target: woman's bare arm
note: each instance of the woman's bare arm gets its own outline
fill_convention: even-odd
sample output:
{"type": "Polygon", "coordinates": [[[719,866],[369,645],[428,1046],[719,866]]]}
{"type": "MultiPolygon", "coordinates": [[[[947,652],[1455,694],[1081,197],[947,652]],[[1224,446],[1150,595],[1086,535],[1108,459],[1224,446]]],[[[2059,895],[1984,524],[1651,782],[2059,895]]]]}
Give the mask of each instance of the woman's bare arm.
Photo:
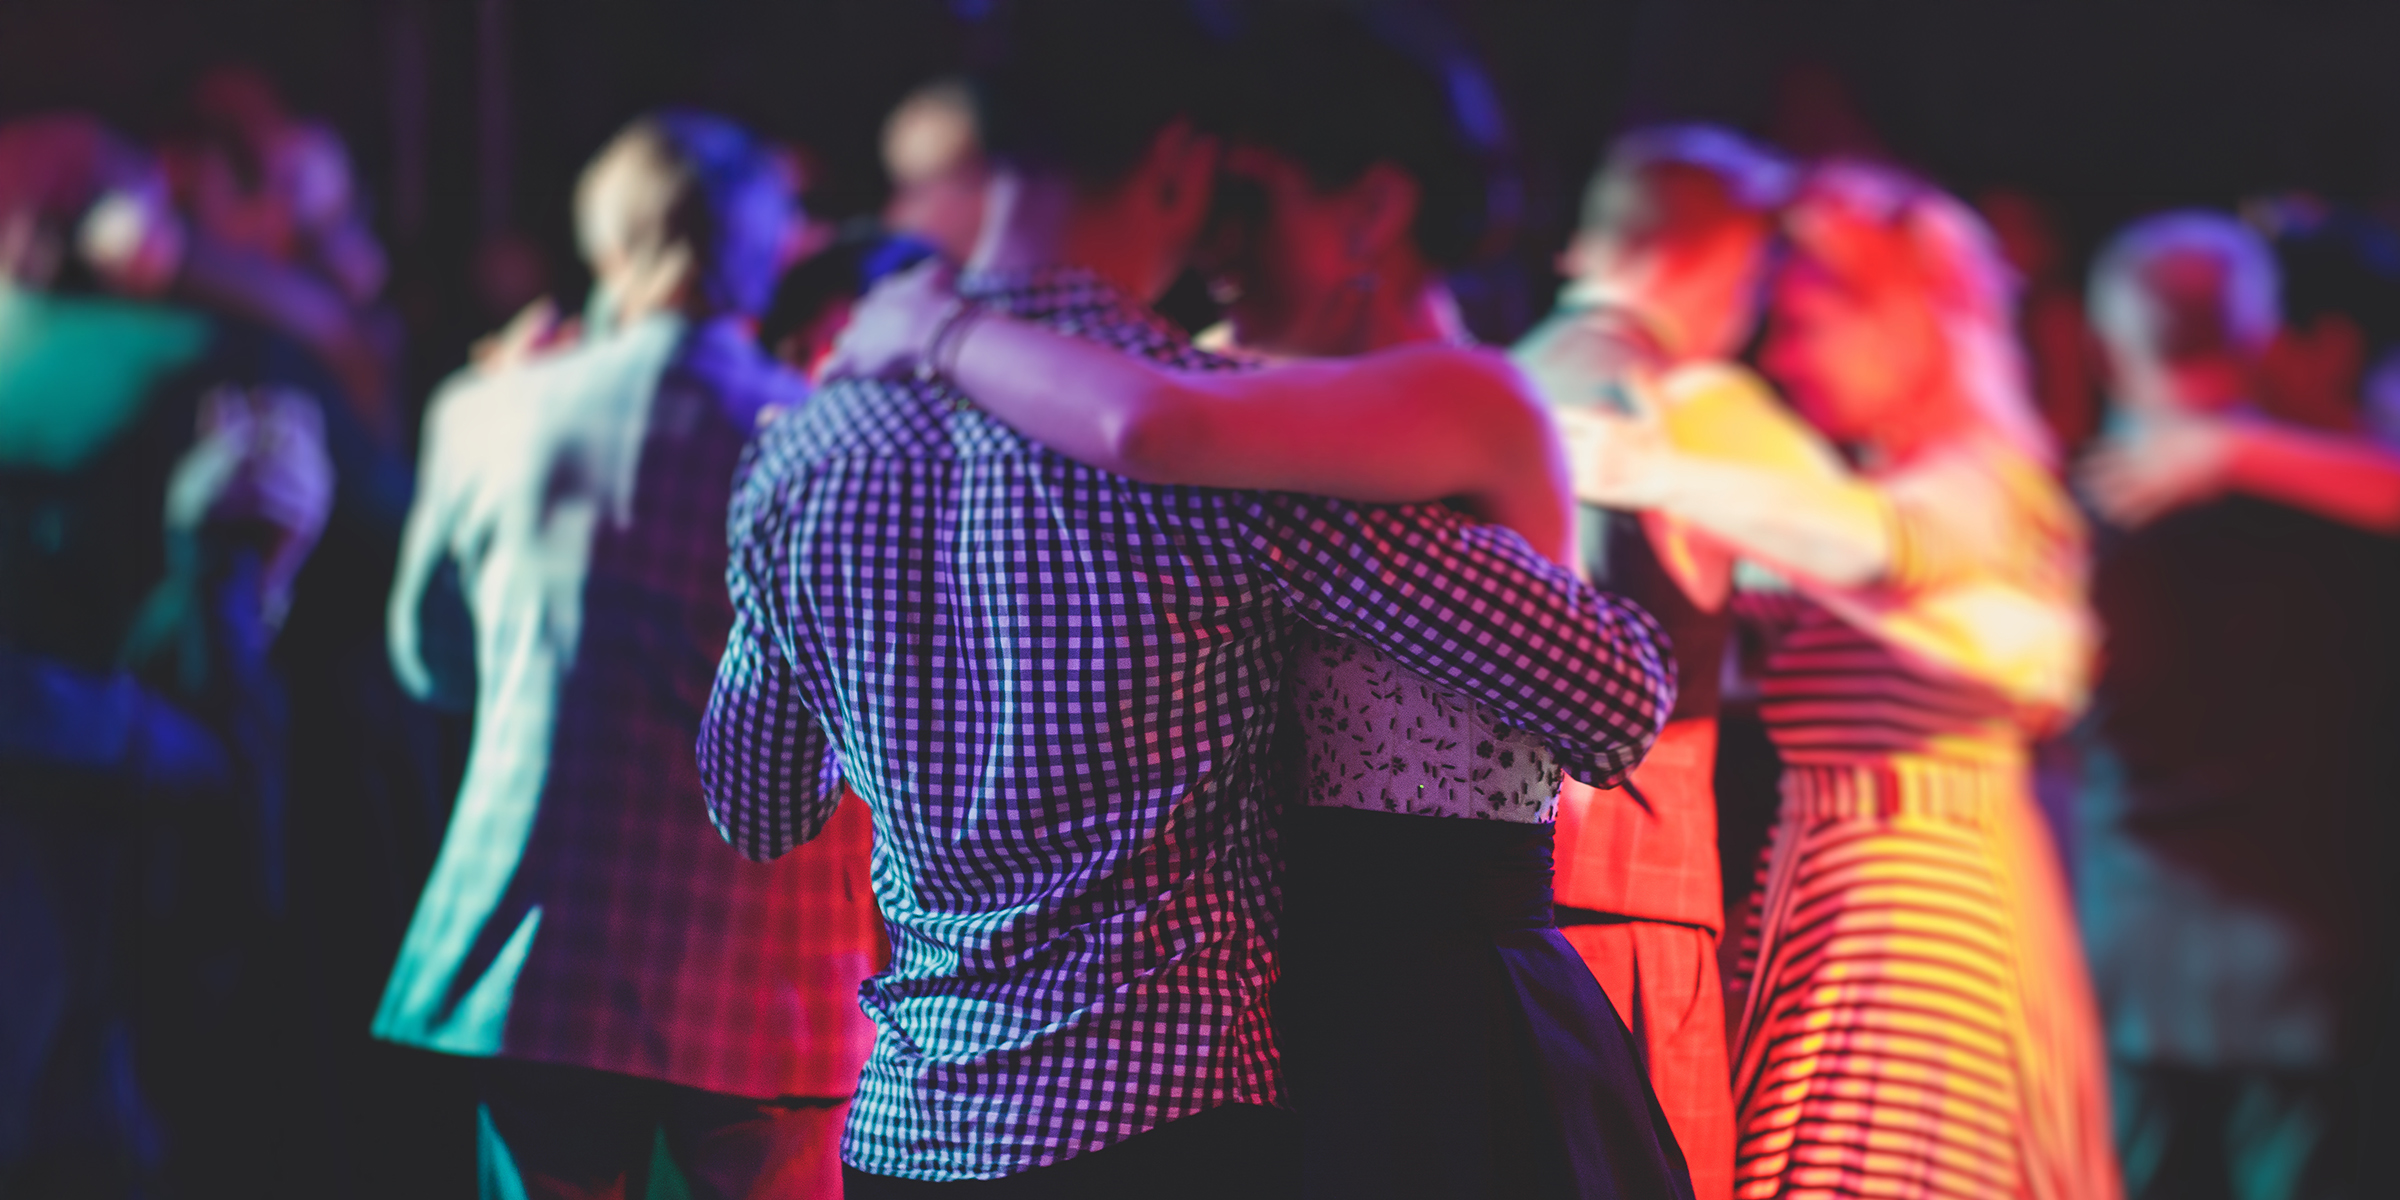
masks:
{"type": "Polygon", "coordinates": [[[1892,565],[1894,545],[1886,502],[1872,485],[1851,475],[1827,457],[1794,450],[1790,462],[1771,465],[1694,454],[1677,449],[1657,416],[1624,416],[1596,409],[1577,409],[1559,414],[1580,499],[1612,508],[1664,511],[1720,541],[1732,552],[1802,581],[1833,588],[1866,588],[1884,579],[1892,565]]]}
{"type": "MultiPolygon", "coordinates": [[[[1480,518],[1514,528],[1546,554],[1571,562],[1573,511],[1566,466],[1547,415],[1514,368],[1499,354],[1439,345],[1405,347],[1346,361],[1297,362],[1238,372],[1179,371],[1029,322],[986,314],[970,316],[944,339],[941,366],[988,413],[1067,456],[1144,482],[1307,492],[1369,503],[1456,502],[1480,518]]],[[[951,311],[926,273],[900,280],[865,301],[830,374],[884,368],[921,353],[951,311]]]]}
{"type": "Polygon", "coordinates": [[[1794,437],[1779,447],[1752,437],[1743,462],[1651,445],[1655,424],[1622,417],[1587,417],[1564,415],[1579,490],[1587,500],[1671,514],[1713,535],[1744,559],[1773,569],[1845,620],[1930,667],[1985,682],[2043,717],[2072,711],[2081,704],[2090,654],[2089,624],[2073,595],[1986,565],[1995,554],[2026,550],[2009,539],[2032,536],[2002,493],[2005,485],[1959,461],[1934,462],[1898,478],[1871,481],[1852,474],[1810,437],[1794,437]]]}

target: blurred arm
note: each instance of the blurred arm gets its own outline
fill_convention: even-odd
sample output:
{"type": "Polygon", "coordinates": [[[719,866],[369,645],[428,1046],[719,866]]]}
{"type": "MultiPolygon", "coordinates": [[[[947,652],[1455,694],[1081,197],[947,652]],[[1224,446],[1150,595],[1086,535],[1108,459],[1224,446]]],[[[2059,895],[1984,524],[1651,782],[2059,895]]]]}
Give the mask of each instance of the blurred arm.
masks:
{"type": "Polygon", "coordinates": [[[2319,432],[2259,418],[2154,417],[2130,423],[2091,454],[2079,472],[2079,481],[2103,516],[2130,529],[2232,490],[2374,532],[2400,535],[2400,456],[2365,438],[2319,432]]]}
{"type": "Polygon", "coordinates": [[[2400,535],[2400,455],[2364,438],[2315,433],[2288,426],[2248,423],[2236,427],[2228,477],[2233,490],[2276,501],[2366,530],[2400,535]]]}
{"type": "MultiPolygon", "coordinates": [[[[1436,345],[1400,348],[1341,362],[1297,362],[1241,372],[1177,370],[1036,324],[984,312],[963,317],[940,349],[943,369],[988,413],[1066,456],[1146,483],[1305,492],[1366,503],[1453,501],[1485,519],[1511,526],[1561,562],[1572,552],[1572,496],[1555,433],[1529,385],[1503,355],[1436,345]]],[[[922,358],[957,302],[944,274],[922,269],[883,287],[862,304],[828,373],[877,373],[922,358]]]]}
{"type": "Polygon", "coordinates": [[[1822,442],[1789,417],[1756,405],[1740,405],[1741,420],[1730,427],[1721,416],[1704,412],[1686,416],[1663,412],[1655,400],[1630,416],[1587,407],[1559,412],[1578,496],[1586,502],[1614,508],[1663,512],[1723,545],[1731,553],[1802,581],[1833,588],[1866,587],[1882,581],[1893,567],[1893,519],[1889,506],[1873,485],[1852,475],[1822,442]],[[1705,453],[1684,448],[1692,443],[1707,446],[1705,453]]]}

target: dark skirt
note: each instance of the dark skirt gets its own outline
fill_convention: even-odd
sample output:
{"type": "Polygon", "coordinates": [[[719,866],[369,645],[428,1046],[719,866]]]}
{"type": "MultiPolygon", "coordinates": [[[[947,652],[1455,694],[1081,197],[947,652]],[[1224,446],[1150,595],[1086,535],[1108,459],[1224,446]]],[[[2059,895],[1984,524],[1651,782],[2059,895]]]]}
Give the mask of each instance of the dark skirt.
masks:
{"type": "Polygon", "coordinates": [[[1550,826],[1313,807],[1294,812],[1286,828],[1286,909],[1275,1007],[1287,1083],[1303,1123],[1306,1194],[1312,1197],[1553,1197],[1688,1200],[1692,1193],[1684,1161],[1649,1085],[1636,1044],[1590,972],[1552,924],[1550,826]]]}

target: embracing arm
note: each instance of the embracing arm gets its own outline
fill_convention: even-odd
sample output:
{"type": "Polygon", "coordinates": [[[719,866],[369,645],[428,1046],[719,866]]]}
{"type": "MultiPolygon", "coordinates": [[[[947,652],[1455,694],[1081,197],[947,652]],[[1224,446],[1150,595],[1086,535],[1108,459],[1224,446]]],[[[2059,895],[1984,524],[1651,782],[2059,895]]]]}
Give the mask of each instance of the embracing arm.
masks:
{"type": "Polygon", "coordinates": [[[1559,413],[1578,494],[1586,502],[1614,508],[1663,511],[1720,542],[1735,555],[1771,567],[1791,577],[1835,589],[1865,587],[1882,581],[1891,571],[1895,546],[1888,503],[1875,487],[1849,473],[1821,444],[1794,431],[1779,444],[1751,448],[1741,460],[1678,449],[1665,420],[1654,413],[1628,417],[1591,408],[1559,413]]]}
{"type": "Polygon", "coordinates": [[[1147,482],[1313,493],[1365,503],[1453,500],[1482,518],[1514,528],[1555,559],[1571,552],[1572,513],[1565,467],[1546,417],[1518,382],[1513,367],[1497,356],[1445,346],[1405,347],[1345,362],[1295,362],[1247,372],[1178,372],[1031,324],[988,318],[967,331],[958,359],[958,382],[993,415],[1074,458],[1147,482]]]}
{"type": "Polygon", "coordinates": [[[1480,518],[1509,526],[1562,562],[1572,551],[1573,510],[1567,472],[1548,416],[1516,368],[1499,354],[1443,345],[1408,346],[1346,361],[1293,362],[1242,372],[1176,370],[1043,326],[987,312],[960,314],[944,277],[930,267],[888,284],[863,304],[829,373],[871,373],[937,351],[943,370],[989,414],[1071,458],[1144,482],[1313,493],[1365,503],[1454,501],[1480,518]]]}
{"type": "Polygon", "coordinates": [[[2283,503],[2366,530],[2389,534],[2400,533],[2400,456],[2366,439],[2319,434],[2289,427],[2252,424],[2239,430],[2231,458],[2230,482],[2233,490],[2283,503]]]}
{"type": "Polygon", "coordinates": [[[1934,667],[1985,682],[2037,712],[2072,711],[2082,700],[2091,640],[2073,564],[2081,533],[2040,467],[1953,448],[1875,482],[1852,475],[1811,437],[1752,439],[1741,463],[1667,448],[1653,421],[1569,413],[1565,418],[1580,491],[1597,502],[1668,513],[1715,536],[1745,559],[1775,569],[1847,621],[1934,667]]]}
{"type": "Polygon", "coordinates": [[[2180,417],[2145,420],[2114,436],[2094,452],[2078,474],[2085,490],[2104,515],[2122,525],[2135,528],[2174,510],[2231,491],[2286,505],[2371,532],[2400,535],[2400,456],[2367,438],[2317,432],[2262,419],[2180,417]]]}
{"type": "Polygon", "coordinates": [[[1853,479],[1809,477],[1748,465],[1689,458],[1680,461],[1659,507],[1721,541],[1738,554],[1828,587],[1862,587],[1881,581],[1891,571],[1893,542],[1887,507],[1873,487],[1853,479]]]}

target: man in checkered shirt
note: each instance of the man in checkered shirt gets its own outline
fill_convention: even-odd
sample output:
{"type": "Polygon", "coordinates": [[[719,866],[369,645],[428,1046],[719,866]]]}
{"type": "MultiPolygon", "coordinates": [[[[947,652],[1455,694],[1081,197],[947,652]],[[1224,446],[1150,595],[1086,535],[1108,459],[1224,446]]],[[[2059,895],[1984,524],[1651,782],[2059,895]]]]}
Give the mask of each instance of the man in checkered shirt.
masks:
{"type": "Polygon", "coordinates": [[[823,1195],[839,1188],[840,1108],[873,1036],[852,995],[880,955],[880,930],[866,896],[866,813],[852,801],[808,851],[767,867],[735,855],[706,823],[691,745],[732,613],[723,588],[723,518],[735,464],[762,407],[803,401],[806,385],[770,364],[738,324],[764,302],[789,197],[754,142],[726,121],[676,112],[637,121],[596,160],[577,192],[578,227],[608,312],[573,349],[468,375],[442,391],[428,417],[423,481],[408,523],[391,612],[394,670],[417,696],[476,710],[475,738],[454,818],[374,1022],[379,1038],[476,1059],[486,1195],[613,1196],[641,1187],[661,1133],[696,1196],[823,1195]]]}
{"type": "MultiPolygon", "coordinates": [[[[1069,461],[986,417],[943,382],[860,380],[831,384],[754,445],[732,503],[730,583],[737,615],[698,746],[712,816],[744,854],[768,859],[815,835],[847,782],[875,811],[874,886],[895,946],[892,967],[861,988],[878,1030],[843,1144],[849,1196],[1290,1195],[1296,1187],[1296,1134],[1282,1103],[1269,1016],[1279,872],[1270,797],[1279,678],[1302,621],[1361,639],[1550,738],[1579,777],[1613,779],[1640,757],[1671,695],[1662,641],[1645,615],[1582,586],[1515,536],[1435,509],[1369,509],[1310,497],[1143,485],[1069,461]]],[[[1010,52],[979,81],[988,143],[1000,166],[983,243],[960,286],[983,303],[1163,362],[1214,364],[1138,303],[1165,290],[1206,218],[1218,146],[1189,119],[1204,38],[1160,17],[1170,4],[1024,4],[1010,52]]]]}

